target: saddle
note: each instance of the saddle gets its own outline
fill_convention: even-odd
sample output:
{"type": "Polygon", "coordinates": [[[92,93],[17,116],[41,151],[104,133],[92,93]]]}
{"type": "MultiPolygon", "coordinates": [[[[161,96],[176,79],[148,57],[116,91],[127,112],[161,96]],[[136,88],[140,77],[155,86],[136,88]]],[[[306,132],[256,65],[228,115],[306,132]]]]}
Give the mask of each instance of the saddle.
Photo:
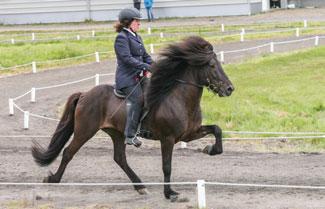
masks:
{"type": "MultiPolygon", "coordinates": [[[[142,116],[141,114],[140,120],[138,126],[137,136],[144,138],[151,139],[153,135],[152,132],[151,132],[147,130],[142,127],[142,123],[148,114],[150,110],[146,108],[146,105],[145,105],[143,109],[142,116]]],[[[115,85],[113,85],[114,90],[113,91],[115,96],[121,99],[125,99],[127,96],[126,94],[118,89],[117,90],[115,85]]],[[[146,104],[146,102],[144,103],[146,104]]]]}

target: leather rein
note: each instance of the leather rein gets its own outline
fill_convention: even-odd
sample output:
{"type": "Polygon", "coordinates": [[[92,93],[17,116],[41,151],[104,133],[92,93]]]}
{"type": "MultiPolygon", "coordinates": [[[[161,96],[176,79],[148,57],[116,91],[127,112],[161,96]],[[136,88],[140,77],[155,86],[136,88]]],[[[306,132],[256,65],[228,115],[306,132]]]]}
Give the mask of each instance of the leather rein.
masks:
{"type": "Polygon", "coordinates": [[[202,85],[187,81],[186,81],[179,79],[174,79],[178,82],[182,84],[195,86],[196,87],[201,89],[205,87],[206,86],[208,90],[210,90],[214,92],[219,92],[220,89],[222,85],[222,82],[221,81],[217,83],[217,85],[212,84],[209,79],[207,79],[208,85],[202,85]]]}
{"type": "Polygon", "coordinates": [[[194,83],[187,81],[186,81],[179,79],[175,79],[176,81],[182,84],[190,85],[200,88],[204,88],[204,85],[202,85],[194,83]]]}

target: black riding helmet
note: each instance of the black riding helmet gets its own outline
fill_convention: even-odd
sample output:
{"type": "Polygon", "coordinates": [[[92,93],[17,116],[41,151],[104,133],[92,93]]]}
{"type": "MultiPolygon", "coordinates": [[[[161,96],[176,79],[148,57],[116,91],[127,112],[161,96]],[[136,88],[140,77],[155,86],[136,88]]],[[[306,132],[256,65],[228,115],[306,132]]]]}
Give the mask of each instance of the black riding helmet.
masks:
{"type": "Polygon", "coordinates": [[[119,21],[122,22],[126,21],[130,22],[135,19],[140,19],[142,18],[140,13],[137,9],[133,8],[124,8],[126,9],[121,10],[118,17],[119,21]]]}

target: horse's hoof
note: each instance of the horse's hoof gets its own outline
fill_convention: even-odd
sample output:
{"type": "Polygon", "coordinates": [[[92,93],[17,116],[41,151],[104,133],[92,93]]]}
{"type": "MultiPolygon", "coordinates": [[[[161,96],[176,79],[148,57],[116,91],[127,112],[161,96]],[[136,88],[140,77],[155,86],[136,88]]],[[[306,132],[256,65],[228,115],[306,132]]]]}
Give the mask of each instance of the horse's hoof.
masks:
{"type": "Polygon", "coordinates": [[[185,197],[180,197],[182,198],[178,198],[177,202],[182,203],[191,201],[188,199],[190,198],[185,197]]]}
{"type": "Polygon", "coordinates": [[[149,190],[148,192],[147,188],[140,188],[142,189],[138,189],[137,191],[140,195],[144,195],[149,194],[149,190]]]}
{"type": "Polygon", "coordinates": [[[176,202],[178,199],[178,195],[174,194],[172,195],[170,195],[169,198],[171,202],[176,202]]]}
{"type": "Polygon", "coordinates": [[[212,145],[207,145],[202,151],[203,153],[208,154],[209,154],[209,151],[210,153],[212,149],[212,145]]]}
{"type": "Polygon", "coordinates": [[[222,147],[218,149],[214,146],[216,145],[207,145],[203,150],[202,152],[206,154],[208,154],[212,156],[215,155],[224,153],[223,152],[222,147]]]}
{"type": "Polygon", "coordinates": [[[46,177],[43,179],[43,183],[51,183],[49,181],[49,177],[50,176],[46,177]]]}
{"type": "Polygon", "coordinates": [[[164,191],[165,198],[171,200],[169,201],[173,202],[177,201],[179,193],[175,191],[174,192],[171,188],[169,191],[165,192],[164,191]]]}

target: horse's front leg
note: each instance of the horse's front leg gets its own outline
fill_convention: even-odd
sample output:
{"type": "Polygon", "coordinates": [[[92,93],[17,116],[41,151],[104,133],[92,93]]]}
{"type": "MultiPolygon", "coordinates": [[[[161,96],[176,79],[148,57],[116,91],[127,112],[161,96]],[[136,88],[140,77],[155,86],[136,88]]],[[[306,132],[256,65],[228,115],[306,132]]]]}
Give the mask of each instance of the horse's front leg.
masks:
{"type": "MultiPolygon", "coordinates": [[[[169,183],[170,181],[171,174],[172,156],[174,144],[175,144],[175,140],[174,139],[166,138],[165,140],[161,140],[162,161],[162,165],[164,176],[164,181],[165,183],[169,183]]],[[[164,194],[167,199],[171,199],[172,201],[177,199],[179,194],[171,189],[171,186],[168,184],[169,185],[164,185],[164,194]]]]}
{"type": "Polygon", "coordinates": [[[208,154],[211,155],[221,154],[223,152],[222,139],[222,131],[220,127],[216,125],[205,125],[207,126],[202,126],[195,132],[189,137],[186,140],[186,142],[192,141],[203,137],[209,134],[213,134],[214,135],[216,140],[214,145],[207,145],[203,150],[203,152],[208,154]]]}

